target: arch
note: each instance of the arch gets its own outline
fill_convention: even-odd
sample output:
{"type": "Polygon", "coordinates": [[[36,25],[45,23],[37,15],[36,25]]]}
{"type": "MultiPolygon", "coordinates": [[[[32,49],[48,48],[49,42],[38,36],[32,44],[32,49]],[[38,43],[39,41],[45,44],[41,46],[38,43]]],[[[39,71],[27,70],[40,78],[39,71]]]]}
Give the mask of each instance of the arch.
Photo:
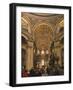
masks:
{"type": "Polygon", "coordinates": [[[28,33],[23,33],[20,35],[24,37],[25,38],[26,38],[27,41],[31,41],[32,43],[33,39],[32,35],[27,32],[28,33]]]}
{"type": "Polygon", "coordinates": [[[21,39],[22,37],[22,45],[23,43],[27,44],[27,39],[22,36],[21,39]]]}
{"type": "Polygon", "coordinates": [[[37,27],[41,26],[42,25],[47,25],[52,31],[50,32],[53,32],[53,28],[52,28],[51,24],[45,21],[40,21],[42,22],[37,22],[32,29],[32,31],[35,31],[37,27]]]}
{"type": "MultiPolygon", "coordinates": [[[[27,27],[29,33],[31,33],[31,26],[30,28],[31,25],[30,20],[26,15],[25,17],[21,17],[22,24],[22,26],[24,22],[25,23],[27,27]]],[[[23,26],[23,28],[24,28],[24,27],[23,26]]]]}
{"type": "Polygon", "coordinates": [[[48,46],[49,48],[51,43],[53,40],[53,36],[52,38],[53,34],[53,31],[49,25],[48,26],[48,22],[47,24],[45,23],[40,23],[42,24],[37,24],[39,25],[35,27],[33,34],[35,43],[36,43],[36,47],[41,50],[44,49],[44,50],[48,49],[48,46]],[[44,44],[44,42],[45,42],[45,43],[44,44]],[[38,43],[39,43],[39,44],[38,45],[38,43]]]}
{"type": "Polygon", "coordinates": [[[50,32],[50,35],[52,39],[53,33],[53,29],[51,25],[47,22],[42,22],[44,23],[41,22],[36,24],[35,25],[33,29],[33,38],[35,38],[35,34],[36,30],[40,31],[37,29],[44,25],[45,27],[46,25],[49,29],[48,32],[50,32]]]}
{"type": "Polygon", "coordinates": [[[56,24],[55,29],[56,30],[56,33],[59,33],[60,30],[62,29],[62,30],[64,30],[64,19],[60,20],[59,23],[56,24]],[[63,29],[62,28],[63,28],[63,29]]]}
{"type": "Polygon", "coordinates": [[[59,23],[58,27],[60,28],[58,28],[59,32],[64,32],[64,20],[63,20],[59,23]]]}
{"type": "Polygon", "coordinates": [[[64,27],[64,19],[60,21],[59,25],[60,27],[64,27]]]}
{"type": "Polygon", "coordinates": [[[22,34],[21,37],[24,37],[27,41],[28,39],[28,37],[26,35],[22,34]]]}
{"type": "Polygon", "coordinates": [[[23,36],[21,36],[21,45],[22,47],[21,48],[25,50],[27,49],[28,43],[27,39],[23,36]]]}
{"type": "Polygon", "coordinates": [[[31,24],[30,21],[30,20],[26,15],[20,18],[22,19],[22,20],[29,24],[31,24]]]}

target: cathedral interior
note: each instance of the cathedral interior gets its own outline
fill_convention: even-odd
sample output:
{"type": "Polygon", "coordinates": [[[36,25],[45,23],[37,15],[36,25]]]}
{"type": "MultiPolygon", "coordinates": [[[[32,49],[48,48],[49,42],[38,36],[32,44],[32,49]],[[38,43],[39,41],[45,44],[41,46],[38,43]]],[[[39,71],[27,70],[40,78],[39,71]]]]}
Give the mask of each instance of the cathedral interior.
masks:
{"type": "Polygon", "coordinates": [[[63,14],[59,14],[43,13],[35,13],[21,12],[21,50],[22,54],[21,52],[22,57],[21,62],[22,62],[21,65],[22,66],[21,71],[22,71],[21,74],[22,77],[26,77],[30,76],[28,77],[35,76],[49,76],[60,75],[64,75],[64,16],[63,14]]]}

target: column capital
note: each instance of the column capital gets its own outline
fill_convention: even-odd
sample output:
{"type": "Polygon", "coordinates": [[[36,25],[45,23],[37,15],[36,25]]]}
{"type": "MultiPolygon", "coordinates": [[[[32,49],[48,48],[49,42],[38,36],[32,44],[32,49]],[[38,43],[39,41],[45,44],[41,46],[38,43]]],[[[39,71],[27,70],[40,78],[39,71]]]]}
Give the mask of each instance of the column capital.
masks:
{"type": "Polygon", "coordinates": [[[28,47],[33,48],[33,42],[28,41],[28,47]]]}

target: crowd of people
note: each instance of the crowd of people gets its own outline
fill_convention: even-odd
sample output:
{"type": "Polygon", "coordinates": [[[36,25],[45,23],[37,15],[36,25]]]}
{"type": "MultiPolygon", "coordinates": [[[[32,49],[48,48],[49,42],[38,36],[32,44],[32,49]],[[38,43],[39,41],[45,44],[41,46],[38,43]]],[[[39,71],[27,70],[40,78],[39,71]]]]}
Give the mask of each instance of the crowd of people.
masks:
{"type": "Polygon", "coordinates": [[[56,56],[52,54],[50,57],[49,65],[47,66],[43,65],[41,68],[36,66],[32,67],[29,71],[25,69],[27,68],[25,66],[22,70],[22,77],[29,77],[42,76],[51,76],[60,75],[64,75],[64,66],[60,66],[58,63],[59,58],[56,56]]]}
{"type": "Polygon", "coordinates": [[[35,67],[31,68],[28,72],[26,69],[23,69],[22,73],[22,77],[29,77],[42,76],[48,76],[59,75],[63,75],[64,74],[63,69],[64,68],[59,66],[53,65],[55,66],[51,66],[47,67],[43,66],[41,68],[37,67],[39,68],[35,67]]]}

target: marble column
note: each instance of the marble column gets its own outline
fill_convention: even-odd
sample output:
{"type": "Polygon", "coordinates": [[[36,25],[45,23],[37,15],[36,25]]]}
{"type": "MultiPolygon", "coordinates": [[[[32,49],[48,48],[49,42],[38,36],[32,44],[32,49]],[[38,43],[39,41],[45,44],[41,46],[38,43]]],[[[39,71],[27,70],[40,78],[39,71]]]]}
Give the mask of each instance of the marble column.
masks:
{"type": "Polygon", "coordinates": [[[27,54],[27,58],[26,65],[27,70],[30,70],[33,66],[33,42],[28,42],[27,54]]]}

